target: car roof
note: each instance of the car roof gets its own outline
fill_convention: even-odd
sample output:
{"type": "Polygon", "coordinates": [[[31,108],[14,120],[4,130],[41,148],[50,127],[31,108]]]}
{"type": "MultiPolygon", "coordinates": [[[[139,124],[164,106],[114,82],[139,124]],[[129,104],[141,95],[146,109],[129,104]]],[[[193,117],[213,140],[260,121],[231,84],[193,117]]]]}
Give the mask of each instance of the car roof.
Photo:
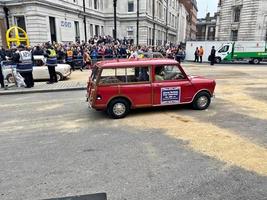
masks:
{"type": "Polygon", "coordinates": [[[162,54],[161,55],[163,54],[159,52],[145,52],[142,54],[146,54],[157,55],[158,53],[158,55],[162,54]]]}
{"type": "Polygon", "coordinates": [[[178,64],[178,62],[172,59],[160,58],[151,58],[147,59],[143,58],[144,59],[118,59],[103,61],[101,61],[97,63],[97,67],[102,68],[106,68],[131,67],[139,66],[164,65],[173,65],[178,64]]]}

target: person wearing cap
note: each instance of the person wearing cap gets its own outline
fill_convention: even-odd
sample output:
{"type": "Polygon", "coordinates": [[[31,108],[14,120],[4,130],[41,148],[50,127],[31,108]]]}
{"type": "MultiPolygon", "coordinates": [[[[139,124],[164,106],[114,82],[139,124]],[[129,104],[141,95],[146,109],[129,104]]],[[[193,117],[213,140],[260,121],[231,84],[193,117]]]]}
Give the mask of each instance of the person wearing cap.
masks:
{"type": "Polygon", "coordinates": [[[57,77],[56,73],[55,68],[57,65],[57,54],[54,48],[49,44],[47,44],[47,50],[45,56],[46,58],[47,56],[47,65],[50,77],[49,82],[48,80],[47,84],[52,84],[57,82],[57,77]]]}
{"type": "Polygon", "coordinates": [[[16,51],[13,55],[12,59],[17,65],[17,70],[24,79],[25,85],[26,83],[26,88],[29,88],[34,87],[34,83],[32,71],[33,71],[33,57],[31,52],[27,50],[26,50],[25,46],[21,44],[21,45],[18,46],[18,51],[16,51]]]}

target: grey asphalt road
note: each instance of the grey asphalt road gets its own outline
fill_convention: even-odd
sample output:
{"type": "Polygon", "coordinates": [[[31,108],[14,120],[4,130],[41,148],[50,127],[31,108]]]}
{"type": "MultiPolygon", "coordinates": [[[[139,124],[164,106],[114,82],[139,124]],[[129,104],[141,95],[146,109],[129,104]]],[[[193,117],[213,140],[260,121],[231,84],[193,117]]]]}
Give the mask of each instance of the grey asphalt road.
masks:
{"type": "MultiPolygon", "coordinates": [[[[211,133],[205,130],[210,138],[207,143],[214,140],[212,133],[213,129],[219,131],[215,135],[227,133],[226,138],[245,138],[244,146],[248,145],[253,142],[251,155],[258,151],[266,156],[266,133],[267,126],[264,107],[261,115],[246,114],[245,105],[240,101],[238,110],[229,99],[220,85],[229,82],[234,75],[235,79],[238,74],[216,70],[206,75],[218,77],[218,95],[209,110],[200,112],[194,111],[185,106],[160,109],[149,109],[133,111],[127,119],[121,120],[111,120],[103,113],[88,109],[85,99],[85,91],[0,96],[0,186],[0,199],[43,199],[106,192],[109,200],[136,200],[141,199],[152,200],[156,199],[161,200],[212,200],[217,199],[224,200],[267,200],[267,176],[265,168],[258,169],[255,165],[264,163],[243,162],[227,157],[227,149],[219,156],[204,145],[194,144],[195,139],[190,132],[190,127],[206,127],[212,129],[211,133]],[[187,127],[177,138],[168,133],[175,128],[183,124],[187,127]],[[230,78],[224,78],[221,73],[226,73],[230,78]],[[164,126],[173,119],[173,125],[164,126]],[[160,118],[159,123],[149,123],[160,118]]],[[[267,100],[262,91],[248,90],[246,95],[258,96],[258,100],[264,104],[267,100]]],[[[200,69],[190,68],[189,71],[194,72],[200,69]]],[[[250,110],[254,109],[253,105],[248,104],[250,110]]],[[[242,147],[232,147],[238,151],[242,147]]],[[[244,77],[248,74],[239,73],[244,77]]],[[[214,145],[220,142],[215,140],[214,145]]],[[[242,76],[237,79],[243,80],[242,76]]],[[[200,137],[196,139],[201,141],[200,137]]]]}

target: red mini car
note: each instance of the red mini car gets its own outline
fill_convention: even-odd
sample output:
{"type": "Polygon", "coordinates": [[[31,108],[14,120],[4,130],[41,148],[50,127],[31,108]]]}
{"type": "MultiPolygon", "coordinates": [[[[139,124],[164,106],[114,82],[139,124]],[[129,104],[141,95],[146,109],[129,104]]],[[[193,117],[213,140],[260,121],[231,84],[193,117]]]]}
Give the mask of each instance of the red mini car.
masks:
{"type": "Polygon", "coordinates": [[[175,60],[163,59],[151,59],[129,60],[117,60],[98,62],[94,68],[91,76],[89,79],[87,89],[87,95],[90,107],[99,110],[106,110],[111,117],[116,119],[125,117],[131,109],[143,107],[162,106],[184,104],[192,104],[194,109],[203,110],[209,106],[213,95],[216,83],[215,80],[213,80],[197,76],[188,76],[180,65],[175,60]]]}

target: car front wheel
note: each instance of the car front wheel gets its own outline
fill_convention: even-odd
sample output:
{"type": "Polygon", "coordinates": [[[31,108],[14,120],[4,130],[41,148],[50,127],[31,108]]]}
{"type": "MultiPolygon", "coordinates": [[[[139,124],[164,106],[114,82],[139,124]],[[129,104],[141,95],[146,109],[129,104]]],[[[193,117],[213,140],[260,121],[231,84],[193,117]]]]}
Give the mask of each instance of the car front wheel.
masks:
{"type": "Polygon", "coordinates": [[[57,81],[59,81],[63,80],[63,75],[61,73],[57,72],[56,71],[57,81]]]}
{"type": "Polygon", "coordinates": [[[221,63],[221,58],[220,57],[216,57],[215,60],[216,63],[221,63]]]}
{"type": "Polygon", "coordinates": [[[130,109],[130,105],[128,101],[122,98],[117,98],[119,99],[115,99],[110,102],[107,109],[107,113],[114,119],[118,119],[123,118],[128,114],[130,109]]]}
{"type": "Polygon", "coordinates": [[[204,110],[208,108],[210,104],[211,100],[211,97],[209,93],[207,92],[203,92],[205,91],[198,93],[194,99],[193,104],[193,108],[196,110],[204,110]]]}
{"type": "Polygon", "coordinates": [[[6,77],[6,79],[8,82],[9,83],[15,83],[15,79],[13,75],[12,74],[8,74],[6,77]]]}

